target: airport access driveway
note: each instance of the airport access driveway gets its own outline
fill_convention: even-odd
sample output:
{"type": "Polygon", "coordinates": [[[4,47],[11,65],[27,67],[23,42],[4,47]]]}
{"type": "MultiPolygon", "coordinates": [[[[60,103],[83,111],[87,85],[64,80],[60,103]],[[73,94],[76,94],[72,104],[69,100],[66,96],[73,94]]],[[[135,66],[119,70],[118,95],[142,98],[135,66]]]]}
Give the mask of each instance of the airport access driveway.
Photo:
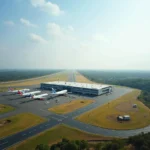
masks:
{"type": "MultiPolygon", "coordinates": [[[[114,130],[106,129],[83,123],[76,120],[74,118],[79,115],[90,110],[119,97],[131,91],[133,89],[122,87],[114,87],[114,90],[112,94],[107,95],[103,95],[96,97],[89,97],[74,95],[70,95],[66,97],[49,98],[45,101],[40,101],[32,100],[28,98],[22,98],[21,99],[19,95],[10,95],[4,96],[4,92],[0,94],[0,103],[7,104],[14,106],[17,110],[1,115],[0,114],[0,119],[20,113],[25,112],[30,112],[46,118],[48,119],[48,121],[34,127],[30,128],[18,133],[12,135],[0,140],[0,149],[4,149],[12,145],[24,140],[45,130],[53,127],[56,125],[63,123],[68,125],[82,130],[91,133],[103,135],[108,136],[122,137],[126,137],[137,134],[142,132],[146,132],[150,131],[150,127],[146,127],[142,129],[132,130],[123,131],[121,130],[114,130]],[[79,99],[83,99],[81,98],[88,99],[94,99],[95,101],[96,102],[89,105],[79,109],[73,112],[63,115],[59,115],[48,111],[47,109],[56,105],[72,100],[79,99]],[[57,99],[59,103],[56,103],[55,99],[57,99]]],[[[72,76],[73,72],[70,76],[69,80],[70,79],[76,79],[72,76]]],[[[33,85],[30,90],[34,90],[35,88],[33,85]]],[[[42,91],[42,93],[47,92],[50,94],[50,91],[42,91]]],[[[37,88],[38,86],[35,87],[37,88]]]]}

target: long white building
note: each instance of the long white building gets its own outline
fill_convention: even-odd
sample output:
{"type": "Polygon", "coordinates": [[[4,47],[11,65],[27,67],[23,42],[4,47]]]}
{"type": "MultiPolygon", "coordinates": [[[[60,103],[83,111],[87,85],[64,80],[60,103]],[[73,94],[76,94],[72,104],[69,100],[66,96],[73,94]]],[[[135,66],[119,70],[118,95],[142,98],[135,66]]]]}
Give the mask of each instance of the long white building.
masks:
{"type": "Polygon", "coordinates": [[[112,92],[112,87],[111,85],[97,84],[81,83],[77,82],[73,82],[57,81],[52,81],[54,82],[49,82],[41,83],[41,89],[51,90],[53,88],[57,90],[63,90],[65,89],[69,91],[69,92],[81,94],[90,95],[99,95],[108,93],[112,92]]]}

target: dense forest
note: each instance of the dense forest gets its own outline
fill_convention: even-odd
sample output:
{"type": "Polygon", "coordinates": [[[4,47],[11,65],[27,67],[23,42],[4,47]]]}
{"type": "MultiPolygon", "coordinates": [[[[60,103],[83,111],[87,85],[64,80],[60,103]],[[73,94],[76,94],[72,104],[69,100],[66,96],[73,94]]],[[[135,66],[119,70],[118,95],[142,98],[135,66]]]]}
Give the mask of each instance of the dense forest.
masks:
{"type": "Polygon", "coordinates": [[[79,70],[80,73],[91,80],[99,83],[112,84],[117,85],[126,86],[134,88],[136,88],[150,92],[150,72],[148,71],[97,71],[79,70]]]}
{"type": "Polygon", "coordinates": [[[63,70],[0,70],[0,82],[12,81],[17,80],[27,79],[31,78],[38,77],[51,74],[61,71],[63,70]]]}
{"type": "Polygon", "coordinates": [[[150,92],[144,91],[142,91],[140,95],[138,97],[139,100],[143,102],[146,106],[150,108],[150,92]]]}
{"type": "Polygon", "coordinates": [[[91,150],[89,149],[96,150],[150,150],[150,133],[146,133],[148,134],[141,133],[141,134],[134,136],[130,137],[127,139],[115,139],[111,141],[99,142],[95,144],[94,143],[92,144],[86,141],[82,140],[74,140],[62,139],[62,141],[52,145],[52,146],[49,147],[48,145],[40,144],[36,146],[35,150],[91,150]]]}
{"type": "Polygon", "coordinates": [[[86,77],[91,80],[96,82],[101,83],[117,85],[125,86],[135,88],[142,90],[141,95],[137,98],[141,101],[147,106],[150,108],[150,71],[98,71],[80,70],[79,72],[86,77]]]}

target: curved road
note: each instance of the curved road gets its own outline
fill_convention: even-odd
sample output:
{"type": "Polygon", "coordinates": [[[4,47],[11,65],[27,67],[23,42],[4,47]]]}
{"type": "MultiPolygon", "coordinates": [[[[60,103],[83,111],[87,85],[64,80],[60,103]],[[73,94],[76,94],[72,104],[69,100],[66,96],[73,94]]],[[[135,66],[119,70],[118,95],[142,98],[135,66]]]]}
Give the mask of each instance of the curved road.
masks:
{"type": "MultiPolygon", "coordinates": [[[[30,128],[18,133],[12,135],[0,140],[0,149],[4,149],[17,143],[24,140],[45,130],[53,127],[58,124],[63,123],[70,126],[74,127],[87,132],[97,134],[108,136],[121,137],[127,137],[138,134],[142,132],[149,132],[150,130],[150,126],[144,128],[133,130],[116,130],[106,129],[98,127],[88,124],[74,120],[75,117],[81,114],[97,107],[105,103],[122,95],[132,90],[129,88],[122,88],[124,89],[119,88],[117,89],[115,89],[113,95],[108,95],[107,97],[104,95],[101,96],[101,100],[96,100],[96,102],[83,108],[81,108],[73,112],[69,113],[65,115],[59,115],[54,113],[50,113],[52,114],[45,117],[48,118],[48,121],[46,122],[30,128]]],[[[75,76],[73,72],[71,72],[69,77],[69,81],[75,82],[75,76]]]]}

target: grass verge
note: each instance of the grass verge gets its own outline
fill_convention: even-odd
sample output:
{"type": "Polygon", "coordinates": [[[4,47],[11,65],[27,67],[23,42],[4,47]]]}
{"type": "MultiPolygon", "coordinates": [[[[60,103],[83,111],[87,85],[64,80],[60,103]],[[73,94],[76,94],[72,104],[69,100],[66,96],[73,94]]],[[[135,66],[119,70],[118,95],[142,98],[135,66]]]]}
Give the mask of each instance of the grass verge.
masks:
{"type": "Polygon", "coordinates": [[[41,123],[45,121],[45,119],[35,115],[31,113],[23,113],[21,114],[20,114],[13,116],[3,119],[0,120],[0,138],[13,134],[28,128],[32,126],[34,126],[41,123]]]}
{"type": "Polygon", "coordinates": [[[70,140],[88,140],[109,140],[113,138],[111,137],[106,137],[98,135],[90,134],[82,131],[75,128],[72,128],[68,126],[61,124],[63,125],[59,125],[52,128],[39,134],[24,141],[20,143],[9,148],[7,149],[10,150],[25,150],[29,149],[31,150],[35,150],[36,145],[41,144],[46,144],[51,145],[60,141],[61,141],[62,138],[68,138],[70,140]]]}
{"type": "Polygon", "coordinates": [[[17,81],[8,82],[0,83],[0,92],[2,92],[9,87],[18,86],[24,86],[37,85],[43,82],[47,82],[59,80],[67,81],[68,79],[68,73],[66,72],[60,72],[62,73],[57,73],[53,74],[40,77],[23,80],[17,81]]]}
{"type": "Polygon", "coordinates": [[[93,82],[82,75],[78,72],[77,71],[75,75],[76,81],[76,82],[85,83],[95,83],[93,82]]]}
{"type": "Polygon", "coordinates": [[[81,108],[94,102],[94,100],[86,100],[82,99],[80,100],[74,100],[60,105],[56,106],[53,107],[48,109],[50,111],[60,114],[65,114],[76,110],[77,109],[81,108]]]}
{"type": "Polygon", "coordinates": [[[116,129],[132,129],[141,128],[149,125],[150,123],[150,112],[149,108],[145,106],[142,102],[138,101],[137,98],[140,93],[140,90],[133,90],[133,91],[125,95],[121,96],[121,97],[95,109],[85,113],[77,117],[76,119],[86,123],[98,126],[105,128],[116,129]],[[131,119],[132,120],[128,121],[118,122],[116,118],[117,118],[118,115],[130,115],[131,119]],[[137,108],[133,108],[132,106],[133,104],[137,104],[137,108]]]}
{"type": "Polygon", "coordinates": [[[12,111],[16,108],[10,107],[12,106],[0,104],[0,114],[6,113],[7,112],[12,111]]]}

